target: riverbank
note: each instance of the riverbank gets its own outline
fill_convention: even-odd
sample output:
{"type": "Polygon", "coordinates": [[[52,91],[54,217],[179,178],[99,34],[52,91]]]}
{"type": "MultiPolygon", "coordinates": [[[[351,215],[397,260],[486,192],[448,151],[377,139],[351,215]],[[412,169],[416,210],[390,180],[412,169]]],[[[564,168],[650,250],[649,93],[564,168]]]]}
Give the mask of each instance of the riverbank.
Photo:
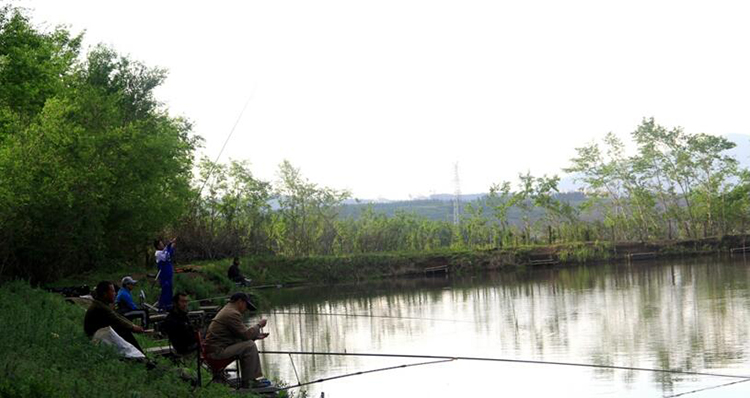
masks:
{"type": "MultiPolygon", "coordinates": [[[[505,270],[510,271],[542,266],[576,265],[603,262],[618,262],[673,258],[683,256],[700,256],[724,253],[729,254],[731,249],[746,246],[749,237],[737,235],[696,240],[641,242],[587,242],[550,245],[533,245],[499,249],[477,250],[441,250],[425,252],[382,253],[336,256],[316,256],[300,258],[288,258],[275,256],[243,258],[243,268],[246,275],[260,284],[279,284],[298,283],[329,284],[418,275],[434,272],[445,272],[459,274],[468,274],[486,271],[505,270]]],[[[195,268],[214,275],[225,271],[229,261],[198,263],[195,268]]]]}
{"type": "MultiPolygon", "coordinates": [[[[378,253],[336,256],[316,256],[293,258],[278,256],[250,256],[241,258],[241,269],[245,276],[252,279],[254,286],[272,287],[305,284],[325,285],[329,284],[358,282],[388,278],[422,275],[429,271],[444,272],[460,275],[500,270],[512,271],[545,266],[567,266],[605,262],[619,262],[673,258],[683,256],[695,256],[729,254],[731,249],[745,246],[749,240],[747,236],[734,235],[721,238],[710,238],[693,240],[642,242],[586,242],[549,245],[540,245],[484,250],[440,250],[425,252],[378,253]]],[[[241,289],[227,279],[226,272],[231,259],[211,261],[203,261],[190,264],[177,264],[178,271],[175,275],[175,291],[186,291],[194,300],[225,296],[241,289]]],[[[140,281],[137,288],[144,291],[149,302],[155,301],[159,293],[159,285],[149,274],[156,270],[135,267],[110,270],[103,270],[58,281],[52,286],[73,286],[85,284],[93,286],[100,280],[118,281],[125,275],[132,276],[140,281]]],[[[252,290],[257,293],[261,306],[266,304],[262,290],[252,290]]],[[[222,305],[221,299],[208,301],[222,305]]]]}
{"type": "Polygon", "coordinates": [[[7,397],[162,397],[167,396],[232,397],[237,395],[224,385],[211,385],[194,391],[190,383],[182,379],[178,367],[166,359],[155,358],[157,366],[152,370],[147,370],[145,364],[123,360],[109,347],[92,344],[82,331],[84,308],[66,303],[59,295],[30,287],[26,282],[17,281],[0,285],[0,311],[2,318],[0,325],[0,349],[4,353],[0,358],[0,396],[7,397]]]}
{"type": "MultiPolygon", "coordinates": [[[[159,360],[159,369],[147,372],[144,365],[119,360],[116,354],[105,347],[92,345],[81,330],[84,309],[65,303],[61,296],[30,287],[27,283],[16,281],[0,285],[0,310],[2,314],[0,348],[6,353],[0,361],[0,396],[64,396],[121,395],[126,392],[141,396],[176,396],[193,394],[191,386],[183,380],[170,362],[159,360]]],[[[468,274],[494,270],[518,270],[541,267],[665,258],[726,253],[732,248],[743,247],[748,237],[733,236],[720,239],[642,243],[625,242],[616,244],[596,242],[488,250],[447,250],[424,253],[384,253],[348,256],[323,256],[292,259],[276,256],[242,257],[242,270],[256,285],[327,284],[362,281],[424,274],[426,269],[437,267],[453,274],[468,274]]],[[[224,296],[240,289],[225,278],[229,260],[177,265],[183,271],[175,275],[175,289],[188,292],[193,299],[224,296]]],[[[144,290],[151,302],[156,299],[160,286],[146,275],[154,270],[125,268],[99,271],[58,281],[54,286],[95,285],[98,280],[118,280],[127,273],[141,280],[137,288],[144,290]]],[[[197,396],[220,397],[233,395],[224,385],[195,391],[197,396]]],[[[261,307],[267,304],[261,290],[259,296],[261,307]]]]}

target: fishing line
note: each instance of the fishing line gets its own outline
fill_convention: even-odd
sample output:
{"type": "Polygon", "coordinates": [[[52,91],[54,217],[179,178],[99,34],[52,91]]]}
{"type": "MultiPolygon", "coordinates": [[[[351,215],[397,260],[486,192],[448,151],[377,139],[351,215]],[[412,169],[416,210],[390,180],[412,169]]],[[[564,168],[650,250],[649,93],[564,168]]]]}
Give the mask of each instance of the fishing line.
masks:
{"type": "Polygon", "coordinates": [[[694,390],[673,395],[665,396],[665,398],[669,398],[678,397],[686,395],[700,392],[708,390],[715,389],[732,385],[746,382],[750,381],[750,379],[745,379],[747,380],[741,380],[723,384],[694,390]]]}
{"type": "Polygon", "coordinates": [[[284,351],[268,350],[270,351],[259,351],[264,354],[282,354],[336,356],[382,357],[403,358],[440,359],[444,359],[514,363],[565,366],[618,370],[642,371],[700,376],[708,376],[730,378],[742,379],[746,381],[750,381],[750,376],[734,375],[714,373],[676,370],[620,366],[551,361],[542,361],[518,359],[483,357],[444,356],[436,355],[396,354],[370,353],[326,352],[284,351]]]}
{"type": "Polygon", "coordinates": [[[202,191],[205,187],[210,179],[218,161],[226,147],[236,128],[249,104],[254,97],[256,91],[257,83],[253,88],[250,95],[244,105],[233,126],[223,144],[219,153],[214,161],[211,166],[205,180],[202,185],[199,191],[197,196],[196,201],[200,198],[202,191]]]}
{"type": "Polygon", "coordinates": [[[285,387],[275,390],[275,392],[283,391],[304,386],[327,381],[348,377],[359,375],[403,368],[425,365],[440,363],[449,362],[453,361],[455,359],[444,359],[440,360],[432,361],[409,364],[405,364],[383,368],[357,372],[320,379],[308,382],[302,383],[292,386],[285,387]]]}

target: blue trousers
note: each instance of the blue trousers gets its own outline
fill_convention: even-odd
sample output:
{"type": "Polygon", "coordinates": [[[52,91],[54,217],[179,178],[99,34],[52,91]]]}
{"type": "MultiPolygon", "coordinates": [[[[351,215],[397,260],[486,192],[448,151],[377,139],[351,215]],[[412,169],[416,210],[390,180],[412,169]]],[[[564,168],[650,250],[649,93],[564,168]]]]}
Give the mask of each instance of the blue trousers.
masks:
{"type": "Polygon", "coordinates": [[[160,280],[161,288],[161,293],[158,306],[161,309],[165,311],[171,310],[172,306],[173,289],[172,282],[171,278],[168,280],[160,280]]]}

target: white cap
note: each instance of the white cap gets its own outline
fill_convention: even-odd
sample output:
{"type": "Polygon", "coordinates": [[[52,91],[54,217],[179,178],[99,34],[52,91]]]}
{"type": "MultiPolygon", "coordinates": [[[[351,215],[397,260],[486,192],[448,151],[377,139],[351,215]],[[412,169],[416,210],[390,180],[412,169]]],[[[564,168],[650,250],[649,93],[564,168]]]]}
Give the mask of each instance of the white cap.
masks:
{"type": "Polygon", "coordinates": [[[122,279],[121,284],[123,286],[125,286],[127,284],[136,284],[137,282],[137,280],[135,280],[131,277],[130,276],[126,276],[122,279]]]}

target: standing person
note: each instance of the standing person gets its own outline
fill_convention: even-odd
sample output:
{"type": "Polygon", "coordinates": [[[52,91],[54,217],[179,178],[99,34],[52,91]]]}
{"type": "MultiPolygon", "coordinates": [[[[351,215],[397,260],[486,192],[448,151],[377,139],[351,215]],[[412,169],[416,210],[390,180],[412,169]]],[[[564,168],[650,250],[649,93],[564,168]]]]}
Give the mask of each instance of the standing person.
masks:
{"type": "Polygon", "coordinates": [[[158,239],[154,240],[155,255],[158,271],[158,276],[161,287],[161,293],[158,305],[159,309],[166,312],[172,308],[173,271],[172,257],[174,253],[174,244],[177,238],[174,238],[165,246],[162,240],[158,239]]]}
{"type": "Polygon", "coordinates": [[[148,312],[138,307],[133,300],[132,295],[132,291],[134,288],[137,281],[129,276],[125,276],[121,282],[121,289],[119,290],[115,299],[115,306],[118,312],[126,318],[129,319],[140,318],[142,324],[145,329],[148,329],[148,312]]]}
{"type": "Polygon", "coordinates": [[[240,357],[240,364],[243,388],[257,388],[270,386],[270,382],[265,379],[260,379],[262,375],[261,366],[257,347],[254,341],[266,338],[269,334],[260,332],[267,323],[267,319],[262,319],[256,324],[249,328],[243,322],[242,315],[248,308],[253,306],[247,294],[240,292],[234,294],[230,299],[230,303],[224,306],[214,318],[208,328],[205,340],[207,354],[210,358],[221,359],[240,357]]]}
{"type": "Polygon", "coordinates": [[[178,292],[173,296],[174,306],[166,318],[162,327],[165,331],[174,349],[178,355],[185,355],[196,351],[198,344],[196,337],[196,332],[188,317],[188,298],[186,294],[178,292]]]}
{"type": "Polygon", "coordinates": [[[116,312],[112,307],[115,297],[115,292],[114,285],[108,281],[102,281],[95,287],[95,298],[85,314],[84,321],[84,330],[89,338],[93,337],[97,330],[110,326],[117,334],[140,351],[143,351],[132,333],[143,333],[144,329],[139,326],[134,324],[116,312]]]}

